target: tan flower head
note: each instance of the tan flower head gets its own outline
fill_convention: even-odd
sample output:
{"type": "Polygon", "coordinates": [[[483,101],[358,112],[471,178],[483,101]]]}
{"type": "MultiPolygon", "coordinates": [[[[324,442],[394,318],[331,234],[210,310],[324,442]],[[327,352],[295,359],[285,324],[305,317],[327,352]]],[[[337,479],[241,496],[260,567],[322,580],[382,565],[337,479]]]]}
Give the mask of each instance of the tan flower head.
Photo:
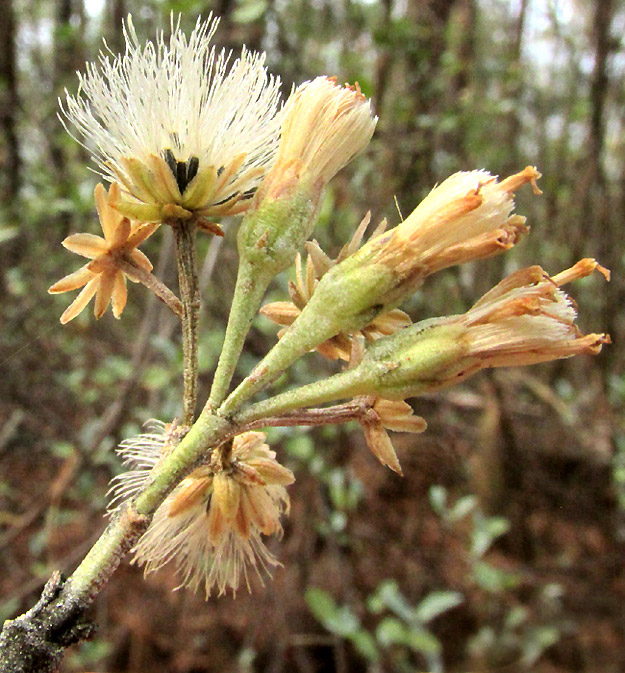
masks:
{"type": "Polygon", "coordinates": [[[284,109],[280,141],[276,163],[261,186],[257,198],[258,203],[265,198],[275,199],[302,181],[320,190],[369,143],[378,119],[372,113],[371,104],[362,93],[358,85],[341,87],[335,79],[322,76],[302,84],[291,93],[284,109]]]}
{"type": "Polygon", "coordinates": [[[392,267],[397,277],[410,285],[420,284],[425,277],[449,266],[490,256],[510,249],[527,230],[524,217],[512,214],[514,207],[514,192],[525,183],[531,183],[536,194],[540,192],[535,184],[540,175],[535,168],[527,167],[523,171],[500,182],[484,170],[456,173],[434,188],[409,216],[388,234],[386,238],[370,245],[375,251],[371,258],[392,267]]]}
{"type": "MultiPolygon", "coordinates": [[[[289,281],[289,294],[292,302],[274,302],[261,308],[260,313],[285,328],[278,332],[279,338],[283,335],[289,325],[293,323],[311,298],[319,281],[328,270],[356,251],[360,247],[364,233],[370,222],[370,213],[367,213],[354,234],[350,242],[343,247],[335,260],[325,254],[316,241],[306,243],[308,257],[304,271],[300,253],[296,258],[296,282],[289,281]]],[[[410,317],[398,308],[379,315],[371,322],[360,330],[352,332],[342,332],[318,345],[315,349],[324,357],[335,360],[337,359],[350,360],[354,339],[361,335],[370,341],[392,333],[412,323],[410,317]]],[[[383,233],[386,227],[386,220],[382,220],[371,236],[371,240],[383,233]]]]}
{"type": "Polygon", "coordinates": [[[49,288],[49,293],[62,293],[85,286],[74,301],[62,315],[60,320],[63,325],[78,315],[95,295],[94,311],[96,318],[100,318],[111,302],[114,316],[119,318],[126,304],[127,298],[126,278],[133,280],[132,271],[133,267],[151,272],[152,265],[146,256],[136,248],[149,237],[158,227],[157,223],[145,224],[133,223],[114,209],[110,204],[118,198],[119,186],[114,182],[108,193],[100,183],[95,189],[95,199],[101,226],[104,234],[103,238],[92,234],[84,233],[70,235],[62,243],[70,251],[93,260],[84,266],[60,280],[49,288]]]}
{"type": "Polygon", "coordinates": [[[282,535],[281,515],[289,510],[289,499],[284,487],[294,482],[294,474],[275,460],[275,454],[264,442],[264,433],[246,432],[234,438],[230,452],[214,450],[210,464],[197,469],[176,488],[158,509],[149,528],[134,549],[136,562],[144,566],[147,573],[157,570],[170,560],[174,560],[182,578],[181,584],[195,590],[202,587],[207,598],[215,587],[221,595],[229,588],[236,594],[243,576],[246,587],[250,589],[249,569],[253,568],[260,577],[262,571],[268,572],[279,563],[264,545],[262,535],[282,535]]]}
{"type": "Polygon", "coordinates": [[[341,386],[355,394],[374,394],[387,399],[401,400],[455,384],[484,368],[506,366],[521,366],[585,354],[598,354],[603,344],[610,343],[609,335],[602,334],[582,334],[575,323],[577,315],[573,301],[559,288],[564,283],[588,275],[596,268],[607,277],[608,272],[590,258],[551,278],[541,267],[533,266],[513,273],[485,295],[466,314],[429,320],[411,326],[372,344],[357,367],[342,374],[341,386]]]}
{"type": "Polygon", "coordinates": [[[520,270],[510,275],[480,299],[458,322],[468,328],[469,357],[475,357],[480,368],[486,367],[527,365],[572,356],[583,353],[597,354],[604,343],[609,343],[608,335],[598,334],[582,335],[575,322],[577,315],[574,302],[560,289],[561,285],[588,275],[596,269],[609,279],[609,272],[592,259],[584,259],[572,267],[551,278],[540,266],[534,266],[520,270]]]}

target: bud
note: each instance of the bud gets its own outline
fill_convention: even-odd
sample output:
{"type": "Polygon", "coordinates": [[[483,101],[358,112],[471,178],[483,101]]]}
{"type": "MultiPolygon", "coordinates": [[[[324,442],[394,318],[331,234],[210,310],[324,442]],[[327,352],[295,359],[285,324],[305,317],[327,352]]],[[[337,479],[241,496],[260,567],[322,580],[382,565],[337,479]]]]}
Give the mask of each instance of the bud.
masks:
{"type": "Polygon", "coordinates": [[[327,274],[327,279],[317,287],[316,297],[310,302],[311,311],[336,306],[334,299],[339,294],[346,298],[335,312],[337,321],[343,321],[352,327],[370,319],[370,312],[376,313],[394,308],[421,285],[427,276],[449,266],[490,256],[510,249],[527,230],[524,217],[512,215],[514,190],[526,182],[534,183],[540,175],[534,168],[528,167],[524,171],[501,182],[485,171],[464,172],[453,175],[432,191],[407,219],[390,231],[372,239],[357,252],[327,274]]]}
{"type": "Polygon", "coordinates": [[[240,256],[263,268],[270,266],[274,275],[291,265],[297,251],[309,236],[315,223],[323,189],[336,173],[367,145],[374,131],[377,118],[372,115],[370,103],[357,87],[340,87],[333,78],[319,77],[299,86],[290,96],[283,111],[281,135],[276,162],[263,181],[254,199],[251,210],[240,227],[238,241],[240,256]]]}
{"type": "Polygon", "coordinates": [[[575,323],[576,313],[573,301],[558,287],[563,283],[588,275],[596,268],[608,278],[608,272],[593,260],[587,259],[552,278],[538,265],[515,272],[485,295],[464,315],[436,320],[425,326],[417,325],[380,340],[371,346],[361,364],[361,376],[375,364],[377,369],[384,363],[387,369],[386,375],[368,378],[372,391],[389,399],[403,399],[454,384],[485,368],[504,366],[520,366],[569,357],[580,354],[597,354],[604,343],[610,343],[609,336],[604,334],[582,335],[575,323]],[[440,358],[432,357],[436,351],[440,358]]]}

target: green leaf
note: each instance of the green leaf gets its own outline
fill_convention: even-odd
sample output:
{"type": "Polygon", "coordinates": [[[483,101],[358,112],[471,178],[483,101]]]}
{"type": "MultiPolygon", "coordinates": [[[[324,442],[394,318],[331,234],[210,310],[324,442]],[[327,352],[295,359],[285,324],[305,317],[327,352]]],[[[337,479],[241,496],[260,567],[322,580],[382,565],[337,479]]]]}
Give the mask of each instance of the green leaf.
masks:
{"type": "Polygon", "coordinates": [[[360,624],[356,615],[346,606],[337,606],[334,600],[328,593],[321,589],[317,588],[310,588],[306,593],[306,599],[309,608],[317,620],[330,632],[341,637],[350,638],[358,631],[360,624]]]}
{"type": "Polygon", "coordinates": [[[427,623],[449,610],[463,603],[463,597],[459,592],[449,591],[435,591],[427,595],[419,604],[416,609],[416,617],[422,623],[427,623]]]}
{"type": "Polygon", "coordinates": [[[436,637],[428,631],[421,629],[418,629],[411,631],[408,639],[406,643],[412,650],[419,652],[427,656],[438,655],[441,653],[442,647],[440,643],[436,637]]]}
{"type": "Polygon", "coordinates": [[[308,607],[312,614],[320,623],[324,624],[327,619],[335,615],[337,610],[337,606],[333,598],[325,591],[319,588],[313,587],[308,589],[305,596],[308,607]]]}
{"type": "Polygon", "coordinates": [[[382,646],[387,647],[393,645],[405,643],[409,635],[408,631],[404,624],[394,617],[385,617],[379,624],[376,630],[376,637],[378,641],[382,646]]]}
{"type": "Polygon", "coordinates": [[[477,504],[477,497],[470,495],[460,498],[451,509],[448,516],[451,522],[458,522],[476,508],[477,504]]]}
{"type": "Polygon", "coordinates": [[[359,630],[351,636],[350,640],[357,652],[366,659],[370,661],[377,661],[379,658],[379,653],[373,636],[368,632],[363,629],[359,630]]]}
{"type": "Polygon", "coordinates": [[[476,517],[476,527],[473,532],[472,536],[471,553],[476,557],[481,557],[488,551],[496,539],[505,534],[509,529],[509,522],[504,517],[490,517],[488,518],[476,517]]]}
{"type": "Polygon", "coordinates": [[[16,236],[17,236],[19,230],[17,226],[12,226],[8,227],[0,227],[0,244],[10,240],[16,236]]]}
{"type": "Polygon", "coordinates": [[[247,0],[238,3],[240,4],[233,13],[233,20],[237,23],[251,23],[261,18],[267,10],[267,4],[266,0],[247,0]]]}
{"type": "Polygon", "coordinates": [[[442,517],[446,514],[447,492],[445,488],[446,487],[433,485],[429,490],[429,498],[430,504],[435,513],[442,517]]]}
{"type": "Polygon", "coordinates": [[[523,653],[521,660],[526,667],[533,666],[547,649],[558,642],[560,638],[560,631],[555,627],[543,626],[533,629],[529,634],[527,640],[523,647],[523,653]]]}
{"type": "Polygon", "coordinates": [[[473,576],[476,583],[479,587],[491,593],[499,593],[510,589],[514,589],[519,583],[520,577],[513,573],[499,569],[485,562],[477,562],[473,568],[473,576]]]}

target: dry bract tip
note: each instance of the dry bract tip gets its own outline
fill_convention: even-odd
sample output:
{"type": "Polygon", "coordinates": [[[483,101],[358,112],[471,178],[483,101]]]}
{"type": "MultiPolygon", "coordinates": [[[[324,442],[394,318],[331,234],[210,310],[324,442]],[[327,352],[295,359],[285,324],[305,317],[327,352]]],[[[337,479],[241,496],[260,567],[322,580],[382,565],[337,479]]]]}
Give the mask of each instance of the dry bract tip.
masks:
{"type": "Polygon", "coordinates": [[[387,430],[398,432],[421,433],[425,431],[428,426],[424,418],[414,415],[412,407],[402,400],[388,400],[381,398],[377,397],[360,422],[362,426],[367,444],[373,453],[383,465],[387,466],[398,474],[403,476],[402,470],[387,430]]]}
{"type": "Polygon", "coordinates": [[[74,301],[62,315],[60,321],[64,324],[76,317],[95,295],[94,313],[97,319],[102,316],[111,302],[115,318],[119,318],[126,304],[127,298],[126,277],[133,281],[132,268],[150,272],[153,266],[146,256],[136,248],[147,239],[159,227],[157,223],[143,224],[131,221],[112,207],[111,203],[118,199],[119,189],[118,183],[113,183],[108,191],[100,184],[95,187],[95,200],[104,237],[83,233],[70,235],[62,243],[67,249],[92,261],[71,274],[67,275],[49,288],[48,293],[62,293],[85,286],[74,301]]]}
{"type": "Polygon", "coordinates": [[[231,448],[222,447],[213,451],[210,463],[197,469],[181,482],[157,510],[150,526],[135,548],[135,561],[144,566],[147,573],[157,570],[170,560],[175,562],[182,579],[181,585],[197,590],[201,587],[208,598],[215,587],[221,595],[229,588],[236,594],[242,578],[250,590],[250,567],[261,577],[261,572],[268,572],[279,563],[263,543],[262,535],[282,535],[281,515],[289,511],[289,500],[285,487],[295,482],[293,473],[276,461],[275,454],[264,441],[264,433],[246,432],[234,438],[231,448]]]}
{"type": "Polygon", "coordinates": [[[508,250],[528,231],[524,217],[512,214],[514,207],[514,191],[524,184],[529,183],[534,187],[534,193],[540,193],[535,183],[541,174],[534,168],[528,167],[522,171],[500,182],[486,171],[480,170],[456,173],[434,188],[430,193],[408,217],[391,231],[374,256],[394,268],[399,276],[408,278],[416,272],[424,277],[449,266],[490,256],[508,250]]]}
{"type": "Polygon", "coordinates": [[[527,365],[555,359],[565,358],[584,353],[597,354],[604,343],[609,343],[609,337],[604,334],[581,334],[575,322],[577,315],[574,303],[558,286],[588,275],[597,269],[608,279],[609,272],[592,259],[584,259],[572,267],[551,278],[541,267],[535,266],[517,271],[504,280],[480,299],[459,321],[468,327],[469,355],[477,358],[480,367],[527,365]]]}

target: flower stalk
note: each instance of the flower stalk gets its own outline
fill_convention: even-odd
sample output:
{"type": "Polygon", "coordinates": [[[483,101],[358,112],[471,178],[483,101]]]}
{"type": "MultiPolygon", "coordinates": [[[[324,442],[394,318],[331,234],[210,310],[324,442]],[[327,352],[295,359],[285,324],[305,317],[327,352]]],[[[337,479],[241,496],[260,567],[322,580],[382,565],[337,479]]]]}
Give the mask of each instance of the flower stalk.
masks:
{"type": "Polygon", "coordinates": [[[131,280],[141,283],[145,287],[152,292],[162,301],[163,301],[178,318],[182,319],[183,309],[181,301],[166,285],[150,272],[127,261],[122,259],[118,263],[120,270],[131,280]]]}
{"type": "Polygon", "coordinates": [[[168,223],[172,226],[175,240],[180,294],[182,305],[183,384],[183,407],[182,424],[190,427],[194,420],[197,401],[198,371],[198,336],[200,301],[196,247],[196,223],[192,220],[175,220],[168,223]]]}

